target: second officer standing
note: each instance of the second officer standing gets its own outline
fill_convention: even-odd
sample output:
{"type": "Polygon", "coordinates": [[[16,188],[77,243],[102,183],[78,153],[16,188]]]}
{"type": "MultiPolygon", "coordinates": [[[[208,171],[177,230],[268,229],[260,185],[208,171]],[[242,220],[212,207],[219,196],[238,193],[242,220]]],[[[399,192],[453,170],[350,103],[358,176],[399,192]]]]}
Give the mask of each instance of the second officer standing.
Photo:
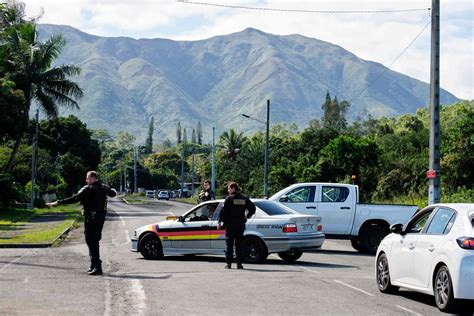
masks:
{"type": "Polygon", "coordinates": [[[226,232],[226,268],[230,270],[233,257],[234,247],[235,242],[235,246],[237,269],[243,269],[242,262],[242,245],[243,235],[245,228],[246,221],[252,217],[255,213],[256,209],[255,205],[251,202],[249,198],[240,193],[240,188],[236,182],[229,182],[227,185],[229,195],[226,199],[222,210],[219,217],[219,223],[217,227],[220,231],[222,222],[226,232]],[[245,213],[246,209],[249,213],[245,213]]]}

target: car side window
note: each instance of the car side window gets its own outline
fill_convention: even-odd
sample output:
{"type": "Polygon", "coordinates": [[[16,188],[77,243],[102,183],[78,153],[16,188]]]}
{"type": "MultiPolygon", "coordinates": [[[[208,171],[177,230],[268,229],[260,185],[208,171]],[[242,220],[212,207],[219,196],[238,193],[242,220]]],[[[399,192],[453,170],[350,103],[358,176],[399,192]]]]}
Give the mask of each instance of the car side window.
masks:
{"type": "Polygon", "coordinates": [[[301,203],[314,202],[315,188],[314,186],[307,186],[305,187],[301,187],[294,189],[286,194],[288,198],[288,202],[293,203],[301,203]]]}
{"type": "Polygon", "coordinates": [[[440,234],[447,234],[450,230],[454,222],[456,214],[453,210],[448,209],[444,208],[440,208],[436,213],[430,223],[426,232],[428,234],[433,234],[431,235],[440,234]]]}
{"type": "Polygon", "coordinates": [[[214,203],[210,204],[207,204],[202,206],[190,213],[185,217],[185,222],[200,221],[206,221],[211,220],[209,219],[213,217],[216,207],[218,206],[214,203]]]}
{"type": "Polygon", "coordinates": [[[430,215],[431,215],[432,211],[431,209],[430,211],[425,213],[419,217],[409,223],[406,230],[407,233],[421,233],[427,222],[430,215]]]}
{"type": "Polygon", "coordinates": [[[324,186],[322,187],[321,196],[321,201],[324,202],[344,202],[347,198],[349,194],[349,189],[346,187],[328,186],[324,186]]]}

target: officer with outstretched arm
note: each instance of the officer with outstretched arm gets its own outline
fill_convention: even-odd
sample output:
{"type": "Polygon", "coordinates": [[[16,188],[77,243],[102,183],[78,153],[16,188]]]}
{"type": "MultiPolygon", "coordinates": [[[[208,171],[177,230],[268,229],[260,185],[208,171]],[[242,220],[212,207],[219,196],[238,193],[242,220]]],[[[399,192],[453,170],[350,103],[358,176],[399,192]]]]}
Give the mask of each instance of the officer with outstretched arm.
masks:
{"type": "Polygon", "coordinates": [[[250,199],[240,193],[240,188],[236,182],[229,182],[227,185],[229,195],[226,199],[222,210],[220,214],[217,228],[220,230],[222,226],[222,222],[226,232],[226,269],[231,269],[231,265],[233,256],[234,241],[235,243],[237,269],[243,269],[242,262],[242,243],[245,226],[247,219],[249,219],[255,214],[256,208],[254,204],[250,200],[250,199]],[[244,211],[248,211],[247,215],[244,211]]]}
{"type": "Polygon", "coordinates": [[[98,177],[96,171],[88,171],[86,177],[86,185],[79,190],[79,192],[71,197],[46,204],[52,207],[63,204],[73,204],[79,202],[81,203],[83,207],[85,240],[89,250],[89,254],[91,262],[90,268],[86,271],[90,275],[101,275],[103,274],[99,251],[99,243],[106,215],[107,203],[107,196],[112,197],[116,196],[116,191],[103,184],[98,181],[98,177]]]}

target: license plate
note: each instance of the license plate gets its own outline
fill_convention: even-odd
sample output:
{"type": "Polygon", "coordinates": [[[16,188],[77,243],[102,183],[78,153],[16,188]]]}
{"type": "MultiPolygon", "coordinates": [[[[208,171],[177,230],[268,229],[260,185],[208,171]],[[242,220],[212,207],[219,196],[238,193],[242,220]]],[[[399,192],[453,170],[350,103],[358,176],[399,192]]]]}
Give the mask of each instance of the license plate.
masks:
{"type": "Polygon", "coordinates": [[[301,230],[304,231],[314,231],[314,224],[301,224],[301,230]]]}

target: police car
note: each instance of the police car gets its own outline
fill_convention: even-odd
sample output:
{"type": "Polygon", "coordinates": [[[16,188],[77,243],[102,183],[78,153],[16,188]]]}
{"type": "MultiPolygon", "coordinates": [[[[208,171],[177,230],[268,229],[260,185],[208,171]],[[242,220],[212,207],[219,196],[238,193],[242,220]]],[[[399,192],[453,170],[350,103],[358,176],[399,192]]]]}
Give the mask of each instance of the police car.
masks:
{"type": "MultiPolygon", "coordinates": [[[[322,232],[321,218],[317,216],[300,214],[279,203],[267,200],[251,200],[256,206],[256,214],[247,221],[243,242],[243,260],[248,263],[259,263],[264,261],[270,253],[277,253],[281,259],[290,262],[295,261],[301,257],[304,251],[320,249],[326,237],[322,232]]],[[[146,259],[158,259],[166,255],[210,254],[223,255],[226,247],[225,238],[225,230],[217,230],[218,219],[224,200],[213,200],[199,204],[181,216],[177,217],[169,217],[164,221],[136,229],[133,234],[131,251],[140,253],[146,259]]]]}

